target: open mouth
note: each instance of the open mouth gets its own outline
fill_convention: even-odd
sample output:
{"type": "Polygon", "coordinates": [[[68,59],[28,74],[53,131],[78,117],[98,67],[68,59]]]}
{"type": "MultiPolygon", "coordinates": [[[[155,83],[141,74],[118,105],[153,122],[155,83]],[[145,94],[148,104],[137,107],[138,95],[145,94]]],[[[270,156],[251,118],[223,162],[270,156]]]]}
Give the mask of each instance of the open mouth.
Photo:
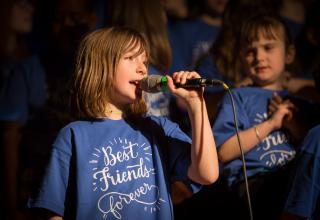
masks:
{"type": "Polygon", "coordinates": [[[263,72],[267,70],[267,67],[257,67],[256,70],[258,72],[263,72]]]}
{"type": "Polygon", "coordinates": [[[135,92],[138,97],[141,97],[142,95],[142,89],[140,87],[140,80],[133,80],[128,82],[136,87],[136,88],[135,92]]]}
{"type": "Polygon", "coordinates": [[[129,81],[129,83],[134,85],[138,87],[139,87],[140,81],[138,80],[131,80],[133,81],[129,81]]]}

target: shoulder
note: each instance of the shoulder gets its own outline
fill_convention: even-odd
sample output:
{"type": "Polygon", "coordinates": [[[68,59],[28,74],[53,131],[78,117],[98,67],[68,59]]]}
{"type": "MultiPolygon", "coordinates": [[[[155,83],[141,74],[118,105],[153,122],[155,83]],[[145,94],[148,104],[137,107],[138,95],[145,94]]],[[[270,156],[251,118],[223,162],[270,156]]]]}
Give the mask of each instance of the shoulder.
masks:
{"type": "Polygon", "coordinates": [[[76,131],[80,129],[87,128],[91,125],[90,124],[94,123],[95,122],[91,122],[84,120],[76,120],[78,121],[74,121],[67,124],[63,127],[60,130],[59,134],[62,135],[70,135],[71,133],[76,131]]]}
{"type": "Polygon", "coordinates": [[[267,100],[272,97],[273,91],[264,89],[257,87],[248,87],[250,86],[246,87],[234,88],[230,90],[230,93],[226,93],[224,97],[224,102],[230,103],[231,99],[231,95],[235,102],[239,104],[242,103],[242,105],[250,105],[262,102],[266,102],[264,101],[267,100]]]}
{"type": "Polygon", "coordinates": [[[318,158],[320,155],[320,125],[318,125],[309,130],[309,131],[304,140],[303,145],[301,148],[301,152],[302,151],[316,155],[318,158]]]}
{"type": "Polygon", "coordinates": [[[320,145],[320,125],[318,125],[316,126],[309,130],[309,131],[306,137],[307,140],[315,140],[315,142],[319,143],[316,145],[320,145]]]}
{"type": "Polygon", "coordinates": [[[275,91],[267,89],[259,88],[261,87],[245,86],[247,87],[243,87],[231,89],[232,93],[236,95],[245,97],[258,96],[270,96],[275,92],[279,93],[280,94],[287,94],[287,90],[275,91]]]}
{"type": "Polygon", "coordinates": [[[20,61],[20,63],[19,63],[22,68],[27,71],[35,73],[34,72],[44,71],[43,70],[43,66],[38,56],[39,55],[34,54],[20,61]]]}
{"type": "Polygon", "coordinates": [[[164,116],[158,116],[150,115],[145,117],[144,116],[144,121],[145,121],[151,124],[154,123],[161,126],[165,126],[169,124],[176,124],[173,122],[168,118],[164,116]]]}
{"type": "MultiPolygon", "coordinates": [[[[241,87],[239,88],[234,88],[230,89],[230,92],[233,97],[233,98],[242,100],[243,99],[247,98],[247,97],[252,95],[254,93],[259,91],[255,88],[251,87],[241,87]]],[[[229,98],[229,95],[231,94],[226,93],[225,97],[229,98]]]]}
{"type": "Polygon", "coordinates": [[[166,117],[164,116],[146,116],[144,120],[146,121],[145,126],[149,126],[147,127],[151,129],[159,128],[166,134],[168,135],[172,133],[177,129],[179,128],[178,124],[172,121],[166,117]]]}
{"type": "Polygon", "coordinates": [[[23,78],[28,84],[33,85],[41,84],[45,84],[45,72],[43,67],[37,55],[33,55],[17,62],[16,65],[13,66],[12,71],[12,75],[16,77],[19,76],[23,78]]]}
{"type": "Polygon", "coordinates": [[[83,120],[77,120],[79,121],[74,121],[67,124],[59,130],[55,140],[54,145],[61,146],[69,145],[71,146],[72,145],[72,141],[78,137],[82,137],[83,135],[89,133],[87,132],[95,129],[91,126],[96,122],[92,122],[83,120]]]}

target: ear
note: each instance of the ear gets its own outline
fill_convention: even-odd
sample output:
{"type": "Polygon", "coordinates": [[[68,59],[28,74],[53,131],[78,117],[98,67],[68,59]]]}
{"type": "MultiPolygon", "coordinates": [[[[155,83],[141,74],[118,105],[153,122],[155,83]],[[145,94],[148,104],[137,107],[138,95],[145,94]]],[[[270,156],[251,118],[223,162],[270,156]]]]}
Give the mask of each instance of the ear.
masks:
{"type": "Polygon", "coordinates": [[[293,44],[289,45],[289,46],[287,50],[286,57],[286,63],[287,65],[292,63],[294,61],[296,52],[295,46],[293,44]]]}

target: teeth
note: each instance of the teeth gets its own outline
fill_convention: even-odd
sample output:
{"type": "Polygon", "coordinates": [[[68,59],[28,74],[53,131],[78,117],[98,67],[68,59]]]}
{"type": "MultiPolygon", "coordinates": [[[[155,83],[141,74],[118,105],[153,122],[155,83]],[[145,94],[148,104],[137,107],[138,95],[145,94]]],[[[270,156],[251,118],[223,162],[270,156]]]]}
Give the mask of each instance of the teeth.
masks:
{"type": "Polygon", "coordinates": [[[137,81],[130,81],[130,83],[137,85],[139,84],[139,81],[135,80],[137,81]]]}

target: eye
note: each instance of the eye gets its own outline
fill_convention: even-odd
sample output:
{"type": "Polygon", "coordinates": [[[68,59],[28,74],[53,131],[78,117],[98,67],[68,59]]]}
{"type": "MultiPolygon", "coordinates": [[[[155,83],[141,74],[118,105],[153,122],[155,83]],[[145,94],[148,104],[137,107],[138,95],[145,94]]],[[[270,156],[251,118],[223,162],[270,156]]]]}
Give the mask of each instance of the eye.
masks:
{"type": "Polygon", "coordinates": [[[249,56],[253,56],[255,52],[254,48],[249,48],[245,51],[245,55],[249,57],[249,56]]]}
{"type": "Polygon", "coordinates": [[[133,56],[125,56],[124,59],[131,60],[135,59],[134,58],[133,56]]]}
{"type": "Polygon", "coordinates": [[[274,47],[274,45],[268,44],[264,46],[264,49],[267,51],[269,51],[273,49],[274,47]]]}

